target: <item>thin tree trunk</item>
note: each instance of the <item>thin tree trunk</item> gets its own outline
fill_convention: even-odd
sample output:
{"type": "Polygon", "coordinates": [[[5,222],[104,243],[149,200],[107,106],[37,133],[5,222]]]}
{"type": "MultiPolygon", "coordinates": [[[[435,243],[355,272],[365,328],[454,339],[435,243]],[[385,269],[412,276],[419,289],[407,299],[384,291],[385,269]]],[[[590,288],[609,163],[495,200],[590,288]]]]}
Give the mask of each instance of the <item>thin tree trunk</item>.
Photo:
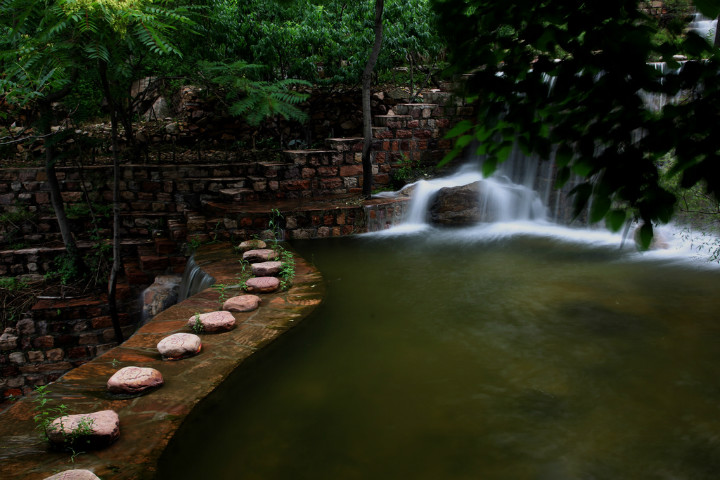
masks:
{"type": "Polygon", "coordinates": [[[104,93],[106,97],[110,108],[111,124],[111,134],[113,154],[113,260],[110,277],[108,284],[108,302],[111,318],[116,340],[119,344],[124,341],[123,334],[119,322],[119,317],[117,307],[117,279],[120,268],[120,238],[119,229],[120,225],[119,206],[119,156],[117,106],[114,102],[107,77],[107,63],[100,62],[99,67],[99,71],[104,93]]]}
{"type": "Polygon", "coordinates": [[[375,0],[375,22],[374,26],[375,38],[374,44],[363,73],[362,78],[362,94],[363,126],[364,140],[362,152],[363,180],[363,197],[370,198],[372,190],[372,159],[371,155],[372,135],[372,121],[370,95],[370,91],[372,80],[372,74],[379,55],[382,42],[382,36],[383,30],[382,19],[384,7],[384,0],[375,0]]]}
{"type": "Polygon", "coordinates": [[[714,43],[713,44],[715,48],[720,47],[720,36],[719,32],[720,28],[720,15],[718,15],[717,20],[715,31],[714,43]]]}
{"type": "Polygon", "coordinates": [[[56,161],[54,153],[54,139],[51,138],[51,107],[49,103],[43,102],[40,106],[40,113],[41,131],[44,137],[45,161],[45,169],[50,195],[50,200],[56,216],[64,245],[68,256],[66,261],[71,262],[71,268],[79,276],[84,272],[86,268],[79,251],[65,212],[64,205],[56,172],[55,165],[56,161]]]}

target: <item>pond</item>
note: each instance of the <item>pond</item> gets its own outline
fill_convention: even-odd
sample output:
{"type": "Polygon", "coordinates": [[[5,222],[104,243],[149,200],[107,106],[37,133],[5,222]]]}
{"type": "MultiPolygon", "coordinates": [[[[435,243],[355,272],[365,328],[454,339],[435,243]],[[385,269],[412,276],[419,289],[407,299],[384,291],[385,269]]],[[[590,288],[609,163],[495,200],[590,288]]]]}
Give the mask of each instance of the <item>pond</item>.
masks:
{"type": "Polygon", "coordinates": [[[293,246],[323,272],[328,285],[326,300],[311,318],[253,363],[238,370],[191,414],[161,459],[158,478],[271,479],[577,479],[716,479],[720,463],[720,271],[669,258],[640,256],[611,243],[524,233],[497,235],[475,229],[447,232],[423,228],[415,233],[296,242],[293,246]]]}

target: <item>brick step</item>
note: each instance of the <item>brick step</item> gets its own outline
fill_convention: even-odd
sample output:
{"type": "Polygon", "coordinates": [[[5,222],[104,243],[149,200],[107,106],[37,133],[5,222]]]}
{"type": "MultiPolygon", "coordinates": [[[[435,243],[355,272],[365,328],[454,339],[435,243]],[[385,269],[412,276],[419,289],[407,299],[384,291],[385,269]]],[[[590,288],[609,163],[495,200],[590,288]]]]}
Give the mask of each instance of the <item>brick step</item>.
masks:
{"type": "Polygon", "coordinates": [[[247,188],[232,188],[230,189],[224,189],[219,191],[220,195],[220,200],[235,202],[257,201],[259,195],[253,189],[247,188]]]}
{"type": "Polygon", "coordinates": [[[426,103],[435,104],[441,106],[464,106],[464,102],[462,97],[458,96],[451,92],[441,91],[435,92],[427,92],[422,95],[426,103]]]}
{"type": "Polygon", "coordinates": [[[413,120],[413,117],[409,115],[376,115],[374,118],[375,123],[378,127],[393,128],[407,128],[409,122],[413,120]]]}
{"type": "Polygon", "coordinates": [[[214,177],[192,178],[187,178],[183,180],[193,184],[193,191],[198,193],[206,191],[217,192],[221,189],[226,188],[237,188],[244,187],[246,184],[247,176],[240,177],[234,176],[236,177],[214,177]]]}
{"type": "Polygon", "coordinates": [[[309,150],[285,150],[283,153],[293,165],[322,165],[332,163],[326,159],[328,159],[338,152],[334,150],[307,149],[309,150]]]}
{"type": "Polygon", "coordinates": [[[399,104],[394,107],[394,110],[397,115],[403,115],[410,116],[415,119],[424,118],[430,118],[433,112],[438,106],[437,104],[423,103],[412,103],[408,104],[399,104]]]}
{"type": "Polygon", "coordinates": [[[363,137],[349,137],[347,138],[329,138],[325,140],[326,143],[330,149],[337,152],[341,152],[354,151],[358,152],[362,150],[363,137]]]}

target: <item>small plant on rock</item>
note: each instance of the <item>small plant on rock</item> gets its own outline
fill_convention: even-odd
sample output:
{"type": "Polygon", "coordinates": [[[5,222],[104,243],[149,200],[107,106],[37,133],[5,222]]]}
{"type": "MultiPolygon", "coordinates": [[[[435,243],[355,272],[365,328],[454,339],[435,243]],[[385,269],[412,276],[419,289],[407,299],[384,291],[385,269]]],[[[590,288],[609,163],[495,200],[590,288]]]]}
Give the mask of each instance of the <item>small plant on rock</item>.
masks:
{"type": "Polygon", "coordinates": [[[242,259],[244,260],[240,260],[241,267],[241,271],[236,277],[240,286],[243,291],[247,291],[247,280],[253,276],[251,264],[246,260],[242,259]]]}
{"type": "Polygon", "coordinates": [[[192,329],[195,334],[199,334],[203,332],[204,331],[204,327],[201,320],[200,319],[200,315],[197,311],[195,314],[195,320],[193,326],[192,324],[192,329]]]}
{"type": "Polygon", "coordinates": [[[278,245],[279,249],[277,251],[279,255],[279,259],[282,263],[281,269],[279,275],[280,281],[280,285],[283,290],[287,290],[292,285],[295,275],[295,260],[292,252],[278,245]]]}
{"type": "Polygon", "coordinates": [[[218,300],[218,304],[219,304],[221,308],[225,301],[228,297],[227,296],[226,290],[228,287],[228,285],[220,283],[221,284],[213,284],[212,287],[218,294],[219,295],[218,300]]]}
{"type": "Polygon", "coordinates": [[[88,417],[83,417],[75,428],[71,431],[67,432],[62,422],[58,426],[54,426],[53,422],[57,419],[68,415],[67,407],[63,404],[56,406],[52,405],[49,398],[50,391],[47,386],[39,386],[35,388],[36,397],[33,401],[35,404],[33,419],[44,440],[49,441],[48,432],[57,430],[62,432],[65,448],[71,453],[70,462],[74,463],[75,458],[82,453],[76,449],[79,440],[92,434],[93,430],[93,419],[88,417]]]}

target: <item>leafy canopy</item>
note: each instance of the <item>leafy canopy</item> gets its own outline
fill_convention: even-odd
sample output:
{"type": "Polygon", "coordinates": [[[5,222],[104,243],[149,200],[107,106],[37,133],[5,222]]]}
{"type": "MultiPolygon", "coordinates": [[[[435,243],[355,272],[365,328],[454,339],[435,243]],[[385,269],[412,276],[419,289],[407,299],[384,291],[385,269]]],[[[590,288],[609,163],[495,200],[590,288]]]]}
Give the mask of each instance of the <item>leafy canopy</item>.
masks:
{"type": "MultiPolygon", "coordinates": [[[[644,220],[643,244],[649,244],[653,223],[670,221],[676,198],[661,185],[659,159],[673,152],[677,161],[669,173],[677,175],[685,188],[702,182],[717,198],[720,193],[720,137],[711,131],[720,121],[720,56],[717,49],[693,32],[685,33],[677,22],[661,28],[655,18],[651,17],[637,0],[590,0],[580,4],[555,0],[516,0],[510,3],[487,0],[432,0],[443,33],[448,42],[455,74],[471,72],[465,86],[468,96],[478,102],[477,121],[460,124],[452,133],[457,139],[454,156],[473,141],[479,141],[478,153],[487,155],[487,171],[507,158],[515,141],[524,151],[554,160],[558,168],[558,182],[562,184],[574,173],[585,180],[573,191],[578,211],[592,199],[590,213],[591,221],[605,220],[612,229],[620,229],[629,217],[644,220]],[[645,101],[649,94],[679,99],[658,110],[645,101]],[[677,62],[678,54],[688,61],[677,62]],[[662,65],[649,62],[660,58],[662,65]]],[[[702,13],[714,19],[720,11],[720,0],[702,0],[694,3],[702,13]]]]}

